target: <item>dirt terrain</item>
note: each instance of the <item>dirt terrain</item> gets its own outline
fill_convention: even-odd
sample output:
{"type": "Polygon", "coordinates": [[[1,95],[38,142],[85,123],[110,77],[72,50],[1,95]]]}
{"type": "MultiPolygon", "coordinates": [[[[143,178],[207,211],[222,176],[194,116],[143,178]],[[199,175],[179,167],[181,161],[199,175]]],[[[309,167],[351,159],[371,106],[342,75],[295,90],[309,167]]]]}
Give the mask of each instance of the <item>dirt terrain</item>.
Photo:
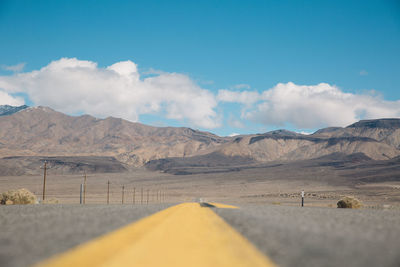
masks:
{"type": "MultiPolygon", "coordinates": [[[[338,200],[343,196],[354,196],[360,199],[368,207],[400,207],[400,175],[399,158],[385,161],[373,161],[360,154],[350,156],[334,155],[317,159],[292,162],[276,162],[260,165],[232,166],[230,170],[221,171],[221,166],[208,166],[207,168],[189,165],[172,170],[176,174],[160,170],[156,171],[143,168],[132,168],[124,172],[96,173],[87,173],[87,194],[86,203],[106,203],[107,195],[107,182],[110,181],[110,203],[122,203],[122,186],[124,186],[124,203],[133,203],[133,190],[135,190],[135,203],[147,203],[147,193],[150,203],[158,202],[162,199],[166,202],[194,201],[200,198],[210,201],[218,201],[232,203],[266,203],[280,205],[300,205],[300,193],[303,189],[306,193],[306,205],[315,206],[335,207],[338,200]],[[143,197],[140,195],[143,188],[143,197]],[[198,170],[204,168],[205,172],[198,170]]],[[[79,193],[80,185],[83,181],[84,173],[74,174],[60,174],[59,169],[50,169],[47,174],[46,193],[48,199],[56,198],[60,203],[79,203],[79,193]]],[[[10,189],[27,188],[41,198],[43,182],[43,175],[39,173],[35,175],[7,176],[0,176],[0,191],[3,192],[10,189]]]]}

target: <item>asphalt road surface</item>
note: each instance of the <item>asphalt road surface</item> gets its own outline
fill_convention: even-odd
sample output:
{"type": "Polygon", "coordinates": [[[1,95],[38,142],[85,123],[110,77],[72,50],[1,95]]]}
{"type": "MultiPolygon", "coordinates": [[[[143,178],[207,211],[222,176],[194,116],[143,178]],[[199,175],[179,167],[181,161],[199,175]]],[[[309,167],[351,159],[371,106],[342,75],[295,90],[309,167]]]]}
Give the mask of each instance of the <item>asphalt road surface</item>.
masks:
{"type": "Polygon", "coordinates": [[[278,266],[400,266],[400,211],[388,210],[375,210],[369,209],[359,210],[326,208],[306,207],[289,207],[268,205],[247,205],[235,210],[231,209],[216,209],[216,212],[232,226],[256,245],[260,250],[268,255],[278,266]]]}
{"type": "Polygon", "coordinates": [[[64,251],[77,245],[119,228],[125,225],[166,208],[171,205],[161,204],[159,205],[45,205],[28,205],[0,206],[0,266],[15,267],[19,266],[23,267],[32,265],[53,255],[64,251]]]}
{"type": "MultiPolygon", "coordinates": [[[[243,205],[238,209],[229,209],[211,208],[222,218],[251,241],[261,251],[280,266],[400,266],[400,210],[350,210],[304,207],[290,207],[271,205],[243,205]]],[[[158,205],[84,205],[45,205],[23,206],[0,206],[0,266],[28,266],[63,251],[170,206],[165,204],[158,205]]]]}

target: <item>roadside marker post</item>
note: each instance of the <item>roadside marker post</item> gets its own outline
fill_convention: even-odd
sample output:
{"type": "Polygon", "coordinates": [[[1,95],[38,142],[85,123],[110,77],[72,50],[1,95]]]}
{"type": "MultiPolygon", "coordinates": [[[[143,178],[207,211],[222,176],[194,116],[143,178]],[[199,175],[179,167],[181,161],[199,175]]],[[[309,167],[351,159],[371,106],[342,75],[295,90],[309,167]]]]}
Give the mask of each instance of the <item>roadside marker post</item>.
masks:
{"type": "Polygon", "coordinates": [[[301,193],[301,198],[302,198],[301,202],[301,206],[304,207],[304,194],[305,196],[304,189],[301,193]]]}

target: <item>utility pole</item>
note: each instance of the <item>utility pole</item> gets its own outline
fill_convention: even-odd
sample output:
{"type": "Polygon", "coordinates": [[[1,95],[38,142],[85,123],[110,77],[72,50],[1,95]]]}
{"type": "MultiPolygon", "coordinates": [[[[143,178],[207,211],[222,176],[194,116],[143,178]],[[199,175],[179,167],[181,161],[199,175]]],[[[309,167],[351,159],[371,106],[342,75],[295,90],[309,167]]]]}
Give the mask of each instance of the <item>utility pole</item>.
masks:
{"type": "Polygon", "coordinates": [[[43,187],[43,194],[42,199],[44,203],[45,197],[46,183],[47,167],[47,162],[45,159],[44,164],[44,172],[43,187]]]}
{"type": "Polygon", "coordinates": [[[125,188],[123,184],[122,189],[122,204],[124,204],[124,188],[125,188]]]}
{"type": "Polygon", "coordinates": [[[107,184],[107,204],[109,204],[109,193],[110,185],[110,181],[108,181],[107,184]]]}
{"type": "Polygon", "coordinates": [[[86,171],[84,173],[84,180],[83,195],[83,204],[85,204],[86,200],[85,202],[86,198],[86,182],[87,178],[86,171]]]}

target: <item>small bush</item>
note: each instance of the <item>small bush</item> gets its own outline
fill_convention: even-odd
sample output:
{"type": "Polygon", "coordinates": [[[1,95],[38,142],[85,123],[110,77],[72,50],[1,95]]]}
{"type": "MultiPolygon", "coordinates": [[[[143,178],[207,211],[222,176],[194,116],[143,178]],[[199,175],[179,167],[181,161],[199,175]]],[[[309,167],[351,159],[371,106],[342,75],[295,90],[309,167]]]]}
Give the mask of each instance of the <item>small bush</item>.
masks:
{"type": "Polygon", "coordinates": [[[1,194],[0,204],[5,205],[29,204],[37,204],[37,199],[35,195],[33,193],[26,189],[20,189],[16,190],[12,190],[5,192],[1,194]]]}
{"type": "Polygon", "coordinates": [[[344,197],[339,201],[337,203],[337,207],[340,208],[346,208],[357,209],[362,207],[362,202],[357,199],[353,197],[347,196],[345,197],[344,197]]]}

